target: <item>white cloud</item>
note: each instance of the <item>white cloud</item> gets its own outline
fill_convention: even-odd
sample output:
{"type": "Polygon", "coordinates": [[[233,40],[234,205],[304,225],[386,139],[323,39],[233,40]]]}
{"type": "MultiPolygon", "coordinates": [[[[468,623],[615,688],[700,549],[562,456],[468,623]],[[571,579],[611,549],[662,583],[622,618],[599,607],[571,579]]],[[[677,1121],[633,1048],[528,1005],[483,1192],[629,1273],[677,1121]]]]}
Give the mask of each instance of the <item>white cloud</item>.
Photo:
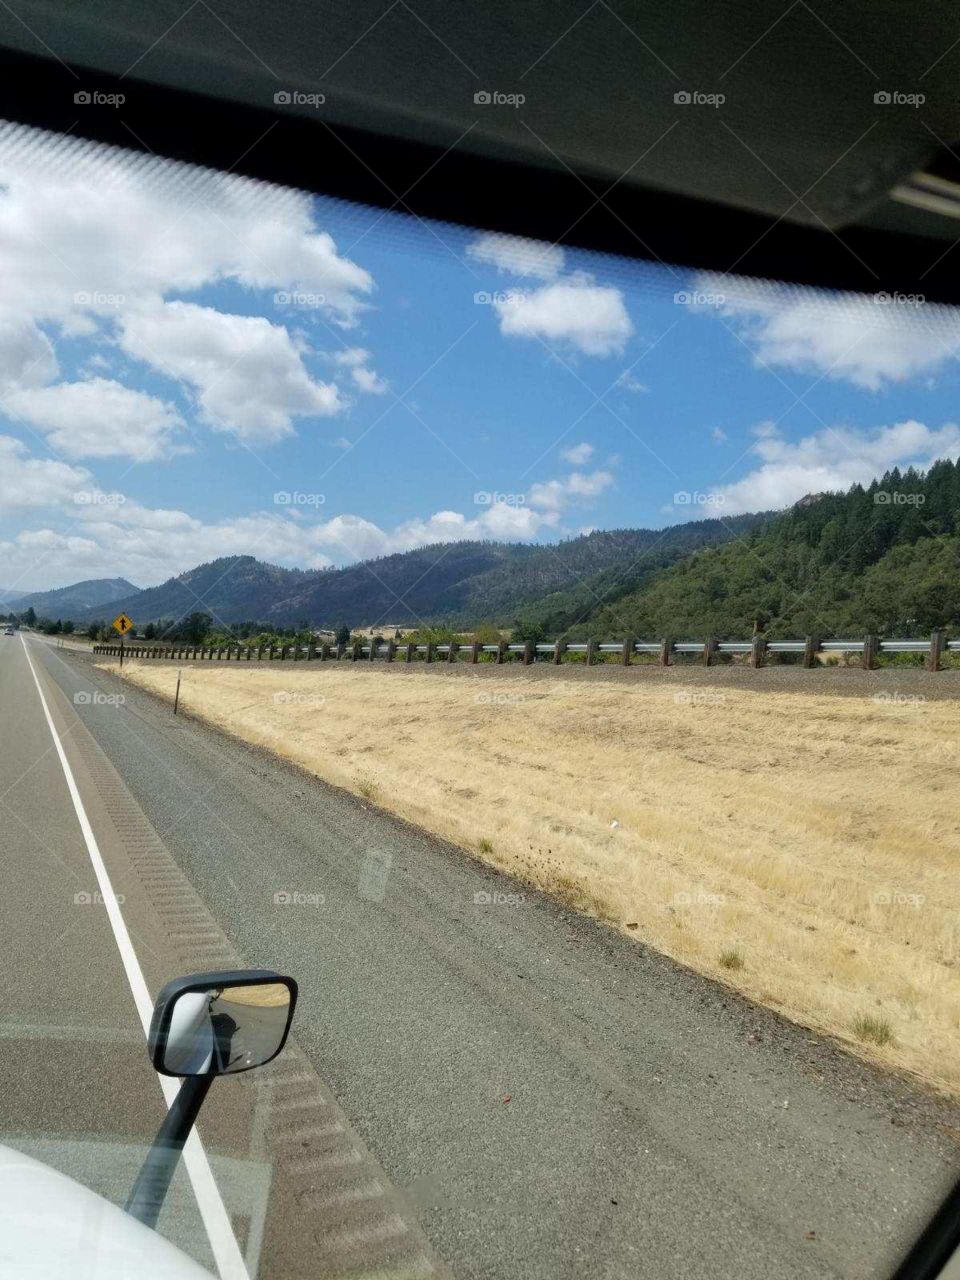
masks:
{"type": "Polygon", "coordinates": [[[173,406],[116,382],[97,377],[88,381],[25,389],[9,394],[6,404],[18,417],[48,434],[51,446],[58,452],[72,458],[122,456],[141,463],[170,456],[177,448],[173,437],[183,423],[173,406]]]}
{"type": "Polygon", "coordinates": [[[476,262],[496,267],[499,271],[518,277],[532,277],[544,280],[554,280],[563,270],[565,258],[564,252],[561,247],[518,237],[493,233],[482,235],[467,246],[467,257],[476,262]]]}
{"type": "Polygon", "coordinates": [[[124,314],[120,342],[126,352],[183,381],[195,391],[203,417],[215,430],[233,432],[246,442],[271,442],[292,434],[293,416],[334,414],[343,407],[336,385],[314,381],[304,366],[300,352],[287,330],[260,316],[231,315],[190,303],[172,302],[124,314]]]}
{"type": "Polygon", "coordinates": [[[728,439],[727,434],[719,427],[714,427],[711,433],[711,437],[716,444],[724,444],[728,439]]]}
{"type": "Polygon", "coordinates": [[[573,502],[584,501],[598,497],[615,482],[611,471],[599,469],[591,473],[574,472],[562,479],[555,479],[545,482],[538,482],[531,486],[528,496],[528,502],[534,507],[558,511],[573,502]]]}
{"type": "Polygon", "coordinates": [[[742,479],[714,490],[725,514],[784,508],[810,492],[845,490],[855,483],[867,484],[893,466],[927,468],[938,458],[960,456],[960,428],[952,423],[934,430],[913,419],[871,431],[859,431],[845,426],[821,431],[792,444],[775,433],[762,434],[750,449],[762,464],[742,479]]]}
{"type": "Polygon", "coordinates": [[[363,268],[338,254],[334,241],[314,224],[315,202],[310,195],[229,175],[181,166],[59,137],[51,142],[32,131],[10,124],[0,126],[0,265],[5,283],[0,308],[5,315],[89,327],[89,318],[108,319],[152,296],[195,290],[230,278],[249,288],[308,292],[323,301],[322,310],[332,321],[347,327],[355,324],[374,285],[363,268]]]}
{"type": "Polygon", "coordinates": [[[718,311],[731,322],[760,365],[819,375],[872,391],[932,372],[960,354],[960,313],[957,309],[824,294],[703,275],[697,285],[707,294],[722,294],[725,300],[718,311]]]}
{"type": "Polygon", "coordinates": [[[587,462],[593,454],[594,448],[587,441],[565,449],[561,451],[561,457],[566,461],[576,466],[581,466],[587,462]]]}
{"type": "Polygon", "coordinates": [[[371,353],[366,349],[359,347],[351,347],[335,353],[332,357],[334,363],[338,365],[351,368],[366,364],[371,358],[371,353]]]}
{"type": "Polygon", "coordinates": [[[363,391],[371,394],[382,395],[388,390],[388,385],[374,370],[364,367],[357,367],[352,369],[351,374],[353,382],[363,391]]]}
{"type": "Polygon", "coordinates": [[[90,490],[93,482],[89,472],[59,461],[33,458],[23,443],[10,436],[0,436],[0,510],[15,508],[66,506],[74,503],[74,495],[79,491],[90,490]]]}
{"type": "Polygon", "coordinates": [[[502,333],[509,336],[538,337],[548,343],[568,344],[587,355],[603,357],[621,353],[633,330],[620,290],[615,287],[596,285],[589,276],[577,275],[561,281],[546,284],[531,292],[514,291],[494,301],[502,333]]]}
{"type": "Polygon", "coordinates": [[[632,393],[638,393],[645,392],[649,389],[633,375],[630,369],[626,369],[617,378],[615,385],[632,393]]]}

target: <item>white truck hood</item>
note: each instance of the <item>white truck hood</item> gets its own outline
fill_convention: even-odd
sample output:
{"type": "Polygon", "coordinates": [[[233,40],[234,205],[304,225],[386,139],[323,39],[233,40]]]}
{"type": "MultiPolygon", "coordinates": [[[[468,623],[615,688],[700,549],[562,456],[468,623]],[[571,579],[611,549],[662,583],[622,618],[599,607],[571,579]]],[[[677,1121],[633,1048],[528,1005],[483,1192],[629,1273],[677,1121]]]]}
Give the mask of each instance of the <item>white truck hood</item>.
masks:
{"type": "Polygon", "coordinates": [[[0,1144],[0,1275],[26,1280],[146,1280],[209,1280],[212,1274],[158,1234],[94,1192],[65,1175],[13,1149],[0,1144]]]}

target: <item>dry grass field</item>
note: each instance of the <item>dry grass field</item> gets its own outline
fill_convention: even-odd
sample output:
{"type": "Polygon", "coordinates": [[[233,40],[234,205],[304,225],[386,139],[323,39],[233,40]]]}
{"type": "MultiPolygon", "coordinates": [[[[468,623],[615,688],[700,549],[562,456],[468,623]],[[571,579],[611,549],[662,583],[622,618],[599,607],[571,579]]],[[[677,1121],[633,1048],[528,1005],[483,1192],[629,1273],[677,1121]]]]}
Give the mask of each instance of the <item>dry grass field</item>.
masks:
{"type": "MultiPolygon", "coordinates": [[[[829,1033],[865,1055],[960,1097],[960,800],[957,702],[761,691],[677,683],[608,684],[500,671],[450,680],[418,669],[382,671],[330,664],[321,669],[216,666],[184,666],[181,706],[219,727],[295,761],[318,776],[361,795],[804,1024],[829,1033]]],[[[172,698],[176,668],[129,662],[125,677],[172,698]]]]}

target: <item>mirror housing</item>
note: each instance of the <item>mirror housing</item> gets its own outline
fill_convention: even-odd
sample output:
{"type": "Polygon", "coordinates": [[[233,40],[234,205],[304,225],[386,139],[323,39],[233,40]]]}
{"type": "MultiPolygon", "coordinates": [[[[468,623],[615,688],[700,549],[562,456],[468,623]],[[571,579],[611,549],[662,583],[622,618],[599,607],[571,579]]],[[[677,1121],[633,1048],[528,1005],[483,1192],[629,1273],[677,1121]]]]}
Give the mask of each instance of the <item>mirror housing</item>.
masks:
{"type": "Polygon", "coordinates": [[[157,997],[148,1035],[148,1052],[154,1068],[161,1074],[182,1077],[210,1077],[241,1072],[264,1065],[278,1055],[286,1042],[299,990],[294,979],[266,970],[233,970],[192,974],[168,982],[157,997]]]}

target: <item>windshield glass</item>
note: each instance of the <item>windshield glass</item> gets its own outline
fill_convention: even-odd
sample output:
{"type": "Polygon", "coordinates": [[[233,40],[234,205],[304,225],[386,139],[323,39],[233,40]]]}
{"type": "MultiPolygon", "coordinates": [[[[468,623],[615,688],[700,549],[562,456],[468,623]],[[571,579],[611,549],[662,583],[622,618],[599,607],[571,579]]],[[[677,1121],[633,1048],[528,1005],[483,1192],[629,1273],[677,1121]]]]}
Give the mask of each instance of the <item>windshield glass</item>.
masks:
{"type": "Polygon", "coordinates": [[[0,1001],[0,1139],[123,1206],[179,1082],[152,1070],[144,1039],[158,991],[176,976],[257,967],[296,978],[300,994],[289,1041],[264,1067],[280,1022],[248,1001],[243,1071],[214,1082],[157,1224],[162,1235],[220,1276],[886,1276],[960,1172],[958,699],[960,695],[960,428],[956,421],[960,320],[918,295],[844,296],[609,257],[406,217],[7,125],[0,129],[0,725],[0,844],[6,981],[0,1001]]]}

